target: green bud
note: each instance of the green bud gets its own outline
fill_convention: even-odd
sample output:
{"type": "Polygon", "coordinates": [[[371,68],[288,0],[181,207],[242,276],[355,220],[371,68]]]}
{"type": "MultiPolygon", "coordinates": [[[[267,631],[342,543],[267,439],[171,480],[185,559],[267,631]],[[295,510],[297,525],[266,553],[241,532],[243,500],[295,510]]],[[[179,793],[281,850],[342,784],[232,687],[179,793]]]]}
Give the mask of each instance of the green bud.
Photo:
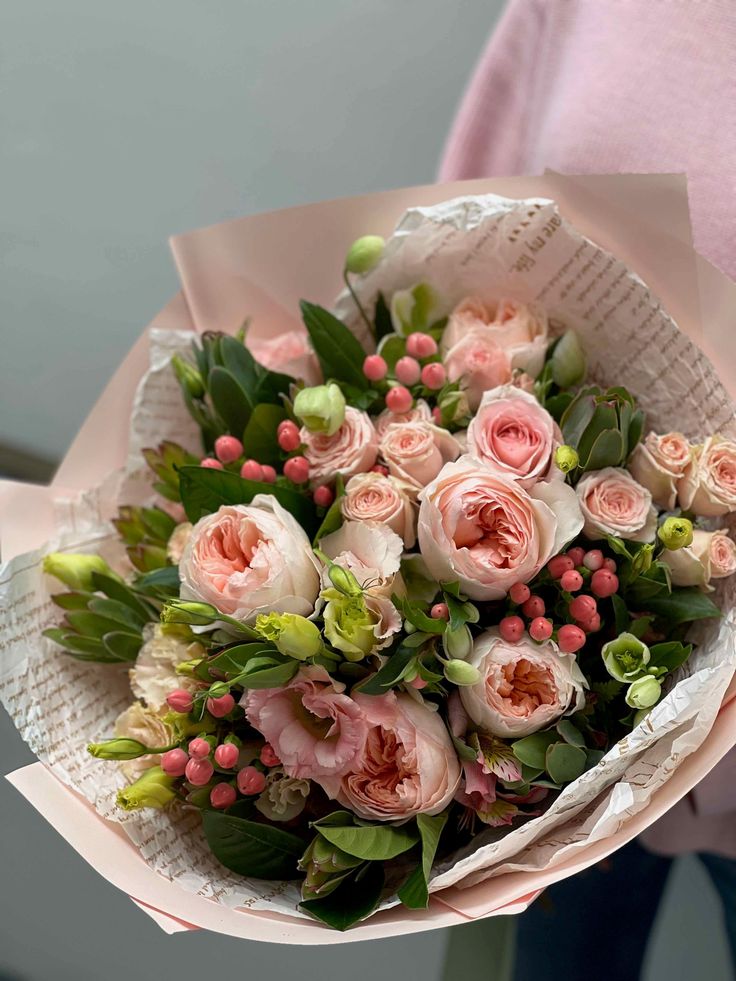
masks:
{"type": "Polygon", "coordinates": [[[363,590],[355,575],[350,571],[339,566],[334,563],[330,563],[328,570],[328,575],[334,587],[340,592],[348,596],[362,596],[363,590]]]}
{"type": "Polygon", "coordinates": [[[566,445],[561,445],[555,450],[554,459],[555,463],[559,470],[566,474],[576,469],[579,464],[579,457],[577,452],[572,446],[566,445]]]}
{"type": "Polygon", "coordinates": [[[650,659],[649,647],[631,633],[623,632],[615,639],[605,644],[601,651],[604,664],[609,674],[615,679],[623,683],[632,682],[641,677],[646,671],[646,667],[650,659]]]}
{"type": "Polygon", "coordinates": [[[668,517],[658,529],[658,537],[660,541],[666,549],[673,551],[690,546],[693,540],[693,524],[689,519],[682,517],[668,517]]]}
{"type": "Polygon", "coordinates": [[[162,808],[171,802],[177,796],[173,788],[176,778],[166,775],[160,766],[155,766],[146,770],[136,782],[118,792],[117,802],[120,807],[127,811],[148,807],[155,808],[162,808]]]}
{"type": "Polygon", "coordinates": [[[197,669],[204,659],[205,658],[198,658],[178,663],[175,667],[176,674],[186,677],[194,678],[198,678],[197,669]]]}
{"type": "Polygon", "coordinates": [[[134,739],[123,737],[108,740],[101,743],[92,743],[87,746],[88,753],[96,758],[106,760],[132,760],[145,755],[165,752],[174,746],[156,747],[148,747],[134,739]]]}
{"type": "Polygon", "coordinates": [[[174,355],[171,359],[171,363],[179,383],[186,392],[193,398],[199,399],[204,395],[205,389],[202,377],[195,367],[178,355],[174,355]]]}
{"type": "Polygon", "coordinates": [[[382,237],[374,235],[366,235],[359,238],[353,243],[348,251],[345,262],[345,268],[347,272],[359,275],[369,272],[380,260],[386,243],[382,237]]]}
{"type": "Polygon", "coordinates": [[[480,673],[477,668],[462,660],[448,660],[444,666],[444,674],[447,680],[458,686],[469,686],[477,683],[480,679],[480,673]]]}
{"type": "Polygon", "coordinates": [[[321,633],[315,623],[300,615],[287,613],[258,614],[255,626],[260,635],[275,644],[280,653],[296,660],[303,661],[318,656],[324,648],[321,633]]]}
{"type": "Polygon", "coordinates": [[[207,625],[220,618],[220,615],[215,607],[206,603],[194,601],[172,600],[166,602],[161,612],[161,619],[165,624],[172,623],[195,625],[207,625]]]}
{"type": "Polygon", "coordinates": [[[92,578],[93,572],[116,579],[120,578],[110,568],[106,561],[98,555],[76,554],[68,554],[57,552],[45,556],[43,562],[43,571],[55,577],[71,589],[87,592],[92,592],[95,588],[92,578]]]}
{"type": "Polygon", "coordinates": [[[220,682],[215,682],[208,688],[208,697],[213,698],[219,698],[229,693],[230,687],[226,682],[218,681],[220,682]]]}
{"type": "Polygon", "coordinates": [[[338,431],[344,422],[346,403],[342,392],[338,385],[333,383],[300,389],[294,400],[293,407],[294,413],[303,423],[306,428],[311,432],[332,436],[338,431]]]}
{"type": "Polygon", "coordinates": [[[464,624],[454,630],[446,629],[443,635],[443,645],[446,653],[449,658],[459,660],[465,660],[471,653],[473,646],[472,635],[467,625],[464,624]]]}
{"type": "Polygon", "coordinates": [[[377,642],[375,631],[379,619],[367,608],[363,595],[347,595],[337,590],[324,590],[321,595],[329,601],[323,611],[324,635],[333,647],[341,652],[348,661],[359,661],[372,652],[377,642]]]}
{"type": "Polygon", "coordinates": [[[654,544],[648,543],[638,550],[631,563],[631,569],[634,577],[644,574],[651,566],[653,560],[654,544]]]}
{"type": "Polygon", "coordinates": [[[170,710],[162,717],[162,721],[173,733],[172,740],[180,742],[198,735],[202,735],[215,730],[218,721],[207,713],[202,719],[196,719],[189,715],[184,715],[170,710]]]}
{"type": "Polygon", "coordinates": [[[307,873],[302,884],[302,899],[321,898],[332,892],[351,870],[362,864],[362,859],[352,856],[333,845],[318,834],[299,860],[298,867],[307,873]]]}
{"type": "Polygon", "coordinates": [[[646,675],[633,681],[628,690],[625,698],[626,704],[635,709],[648,709],[655,705],[661,696],[661,686],[660,681],[650,675],[646,675]]]}
{"type": "Polygon", "coordinates": [[[554,349],[551,359],[552,376],[555,383],[561,388],[566,388],[578,384],[584,379],[586,371],[586,361],[585,354],[577,334],[572,330],[568,330],[560,339],[554,349]]]}

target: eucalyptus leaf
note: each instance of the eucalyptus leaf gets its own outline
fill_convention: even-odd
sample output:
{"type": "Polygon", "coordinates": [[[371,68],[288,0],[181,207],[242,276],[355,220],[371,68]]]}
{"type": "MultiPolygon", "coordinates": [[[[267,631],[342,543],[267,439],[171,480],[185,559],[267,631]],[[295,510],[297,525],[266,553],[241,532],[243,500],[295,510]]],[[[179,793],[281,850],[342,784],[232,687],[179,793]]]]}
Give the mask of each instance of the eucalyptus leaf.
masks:
{"type": "Polygon", "coordinates": [[[541,770],[546,769],[546,754],[548,747],[559,739],[556,730],[551,731],[534,733],[513,742],[512,747],[515,757],[523,764],[541,770]]]}
{"type": "Polygon", "coordinates": [[[572,782],[584,772],[587,758],[586,753],[583,749],[564,743],[557,742],[549,746],[546,753],[546,768],[549,775],[555,783],[564,784],[572,782]]]}
{"type": "Polygon", "coordinates": [[[581,748],[585,748],[585,738],[577,727],[568,719],[563,718],[557,723],[556,727],[557,731],[564,741],[569,744],[576,747],[581,748]]]}

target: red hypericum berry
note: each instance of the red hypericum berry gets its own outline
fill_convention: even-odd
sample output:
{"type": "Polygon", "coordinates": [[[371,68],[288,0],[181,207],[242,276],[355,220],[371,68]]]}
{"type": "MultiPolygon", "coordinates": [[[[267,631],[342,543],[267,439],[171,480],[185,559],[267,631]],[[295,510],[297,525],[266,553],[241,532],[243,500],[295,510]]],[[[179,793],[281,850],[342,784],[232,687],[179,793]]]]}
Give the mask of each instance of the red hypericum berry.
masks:
{"type": "Polygon", "coordinates": [[[277,473],[274,467],[270,465],[264,464],[262,467],[262,480],[267,483],[274,483],[277,477],[277,473]]]}
{"type": "Polygon", "coordinates": [[[223,470],[224,468],[222,463],[218,460],[210,457],[205,457],[200,462],[200,466],[204,468],[208,468],[212,469],[223,470]]]}
{"type": "Polygon", "coordinates": [[[547,568],[553,579],[560,579],[563,574],[574,569],[574,563],[572,559],[569,555],[557,555],[550,560],[547,564],[547,568]]]}
{"type": "Polygon", "coordinates": [[[221,718],[229,714],[233,709],[235,705],[235,701],[232,695],[228,693],[218,698],[207,698],[206,703],[207,711],[216,718],[221,718]]]}
{"type": "Polygon", "coordinates": [[[388,468],[379,464],[377,464],[371,467],[371,471],[382,475],[383,476],[388,476],[389,472],[388,468]]]}
{"type": "Polygon", "coordinates": [[[215,785],[210,792],[210,802],[215,809],[224,809],[229,807],[234,803],[237,798],[237,791],[228,783],[222,782],[215,785]]]}
{"type": "Polygon", "coordinates": [[[301,442],[299,429],[295,423],[291,420],[284,420],[279,425],[277,429],[277,440],[280,448],[284,451],[288,453],[295,451],[299,446],[301,442]]]}
{"type": "Polygon", "coordinates": [[[241,477],[248,480],[259,481],[263,481],[263,467],[257,460],[249,459],[243,463],[240,472],[241,477]]]}
{"type": "Polygon", "coordinates": [[[430,612],[430,616],[435,619],[448,620],[449,618],[449,609],[447,603],[442,602],[432,605],[430,612]]]}
{"type": "Polygon", "coordinates": [[[593,549],[586,552],[583,559],[583,565],[588,569],[593,572],[597,571],[598,569],[602,568],[604,560],[603,552],[599,549],[593,549]]]}
{"type": "Polygon", "coordinates": [[[499,632],[504,641],[514,643],[521,639],[524,633],[525,628],[523,620],[518,616],[509,616],[502,618],[499,624],[499,632]]]}
{"type": "Polygon", "coordinates": [[[438,347],[436,342],[431,335],[421,332],[414,332],[407,337],[406,348],[407,354],[411,355],[412,357],[422,359],[433,356],[437,353],[438,347]]]}
{"type": "Polygon", "coordinates": [[[531,594],[529,586],[520,582],[518,582],[513,584],[509,590],[508,595],[512,602],[518,605],[525,603],[530,598],[531,594]]]}
{"type": "Polygon", "coordinates": [[[546,618],[541,616],[533,619],[529,626],[529,633],[533,640],[540,642],[547,640],[551,637],[553,630],[552,622],[546,618]]]}
{"type": "Polygon", "coordinates": [[[522,604],[521,609],[524,616],[531,619],[543,616],[545,612],[545,604],[543,598],[537,595],[532,595],[522,604]]]}
{"type": "Polygon", "coordinates": [[[207,758],[212,750],[210,744],[205,738],[197,737],[190,741],[188,748],[189,755],[191,758],[198,759],[207,758]]]}
{"type": "Polygon", "coordinates": [[[309,465],[307,459],[303,456],[296,456],[289,459],[284,463],[283,472],[287,479],[297,484],[305,483],[308,479],[309,475],[309,465]]]}
{"type": "Polygon", "coordinates": [[[414,357],[406,356],[399,359],[396,363],[394,372],[397,380],[403,384],[409,386],[415,385],[419,380],[421,373],[421,367],[418,361],[414,357]]]}
{"type": "Polygon", "coordinates": [[[230,769],[234,767],[238,760],[239,756],[239,750],[236,744],[226,742],[217,746],[214,752],[214,759],[218,766],[224,769],[230,769]]]}
{"type": "Polygon", "coordinates": [[[377,354],[373,354],[366,357],[363,363],[363,373],[367,379],[374,382],[382,380],[386,375],[388,371],[388,365],[384,358],[377,354]]]}
{"type": "Polygon", "coordinates": [[[603,564],[603,569],[607,570],[615,574],[617,570],[617,564],[613,558],[605,558],[603,564]]]}
{"type": "Polygon", "coordinates": [[[410,391],[402,385],[398,385],[390,388],[386,395],[385,400],[387,408],[394,414],[403,414],[407,412],[411,409],[413,402],[413,398],[410,391]]]}
{"type": "Polygon", "coordinates": [[[569,608],[571,616],[577,621],[581,622],[590,619],[597,611],[597,604],[595,599],[587,593],[574,598],[570,603],[569,608]]]}
{"type": "Polygon", "coordinates": [[[558,633],[558,644],[561,650],[565,653],[574,653],[581,649],[585,644],[586,636],[584,632],[580,627],[570,624],[566,624],[559,628],[558,633]]]}
{"type": "Polygon", "coordinates": [[[601,626],[601,619],[600,614],[596,612],[588,620],[579,622],[579,626],[587,633],[597,632],[601,626]]]}
{"type": "Polygon", "coordinates": [[[427,686],[428,682],[422,678],[418,675],[408,683],[411,687],[417,690],[421,690],[427,686]]]}
{"type": "Polygon", "coordinates": [[[194,786],[204,786],[209,782],[213,775],[214,769],[212,762],[208,759],[191,758],[186,765],[185,774],[187,781],[194,786]]]}
{"type": "Polygon", "coordinates": [[[185,714],[189,713],[193,707],[193,699],[191,693],[183,689],[178,689],[171,692],[166,698],[167,705],[175,712],[185,714]]]}
{"type": "Polygon", "coordinates": [[[566,554],[573,560],[573,562],[576,567],[582,565],[585,553],[585,549],[579,546],[568,549],[566,554]]]}
{"type": "Polygon", "coordinates": [[[600,598],[606,598],[616,593],[619,588],[619,581],[617,576],[612,572],[607,569],[600,569],[593,573],[590,583],[590,588],[593,594],[600,598]]]}
{"type": "Polygon", "coordinates": [[[266,783],[266,779],[263,772],[252,766],[246,766],[238,772],[236,780],[238,788],[242,794],[250,796],[261,793],[265,787],[266,783]]]}
{"type": "Polygon", "coordinates": [[[234,436],[224,435],[217,438],[215,442],[215,456],[224,464],[232,463],[241,457],[243,453],[243,445],[241,441],[234,436]]]}
{"type": "Polygon", "coordinates": [[[282,762],[271,745],[267,743],[261,750],[260,755],[260,760],[263,765],[269,767],[273,767],[278,765],[282,762]]]}
{"type": "Polygon", "coordinates": [[[442,423],[442,414],[441,409],[436,405],[432,410],[432,417],[435,425],[440,426],[442,423]]]}
{"type": "Polygon", "coordinates": [[[443,365],[438,362],[433,362],[423,367],[421,373],[421,382],[428,388],[432,390],[440,389],[445,384],[446,378],[446,371],[443,365]]]}
{"type": "Polygon", "coordinates": [[[563,590],[570,592],[577,592],[583,585],[583,577],[577,570],[573,569],[574,570],[567,570],[560,578],[560,584],[563,590]]]}
{"type": "Polygon", "coordinates": [[[320,507],[327,508],[331,505],[334,499],[334,493],[330,487],[326,485],[323,485],[316,488],[314,492],[313,497],[315,504],[320,507]]]}
{"type": "Polygon", "coordinates": [[[168,776],[177,777],[184,775],[189,758],[186,752],[180,748],[175,748],[161,755],[161,768],[168,776]]]}

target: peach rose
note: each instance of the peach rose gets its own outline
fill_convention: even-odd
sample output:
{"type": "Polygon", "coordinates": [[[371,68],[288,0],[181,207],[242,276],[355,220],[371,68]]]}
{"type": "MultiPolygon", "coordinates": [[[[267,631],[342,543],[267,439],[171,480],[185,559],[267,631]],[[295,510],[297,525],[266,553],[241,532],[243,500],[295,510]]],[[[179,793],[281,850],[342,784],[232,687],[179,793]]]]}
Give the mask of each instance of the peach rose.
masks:
{"type": "Polygon", "coordinates": [[[449,382],[460,382],[466,395],[470,409],[475,410],[478,406],[485,391],[507,383],[511,380],[512,374],[511,362],[508,353],[503,350],[490,330],[485,327],[468,329],[445,353],[443,360],[449,382]]]}
{"type": "Polygon", "coordinates": [[[551,415],[542,407],[534,396],[511,385],[506,385],[485,393],[475,416],[468,427],[467,436],[468,453],[494,471],[511,477],[519,481],[523,487],[529,487],[540,480],[564,479],[564,475],[554,464],[553,456],[556,446],[562,443],[562,436],[551,415]]]}
{"type": "Polygon", "coordinates": [[[657,510],[653,507],[651,492],[642,486],[624,469],[608,467],[587,474],[577,483],[576,492],[585,521],[582,533],[589,539],[600,539],[610,535],[637,542],[649,542],[654,539],[657,523],[657,510]]]}
{"type": "Polygon", "coordinates": [[[387,427],[379,446],[379,453],[392,475],[402,480],[416,492],[420,490],[439,473],[445,463],[455,460],[461,453],[460,446],[455,438],[445,429],[428,422],[395,423],[387,427]]]}
{"type": "Polygon", "coordinates": [[[454,345],[468,332],[477,329],[485,329],[500,348],[509,355],[512,368],[525,372],[534,379],[543,368],[547,348],[549,331],[546,313],[538,304],[521,302],[509,299],[502,299],[495,305],[485,303],[477,297],[468,297],[460,302],[451,313],[442,340],[443,351],[454,345]]]}
{"type": "Polygon", "coordinates": [[[383,438],[388,426],[398,423],[413,422],[432,422],[432,412],[427,402],[422,399],[418,399],[413,407],[407,413],[394,413],[387,409],[383,410],[374,420],[374,425],[380,440],[383,438]]]}
{"type": "Polygon", "coordinates": [[[333,481],[338,473],[347,478],[359,473],[368,472],[375,463],[378,453],[378,436],[371,420],[367,413],[347,405],[345,412],[345,418],[341,427],[331,436],[311,432],[305,428],[300,429],[300,437],[304,447],[304,454],[310,466],[310,480],[313,486],[333,481]]]}
{"type": "Polygon", "coordinates": [[[416,510],[411,500],[412,488],[396,478],[378,473],[370,472],[352,477],[347,483],[341,503],[342,514],[346,520],[359,521],[373,521],[383,523],[402,538],[406,548],[411,550],[416,540],[416,510]]]}
{"type": "Polygon", "coordinates": [[[182,599],[203,601],[212,604],[221,612],[244,622],[253,622],[259,612],[288,612],[308,616],[313,612],[320,585],[318,566],[309,538],[296,520],[270,494],[255,495],[250,505],[221,506],[216,512],[203,518],[194,526],[179,566],[182,599]]]}
{"type": "Polygon", "coordinates": [[[701,516],[720,516],[736,510],[736,444],[718,434],[708,438],[702,446],[693,448],[692,457],[678,486],[678,496],[681,507],[701,516]]]}
{"type": "Polygon", "coordinates": [[[468,456],[445,466],[438,476],[420,495],[418,534],[421,553],[430,572],[437,581],[459,581],[461,589],[473,600],[501,600],[515,582],[529,582],[549,559],[578,534],[584,523],[574,490],[562,481],[539,483],[526,491],[517,481],[493,472],[468,456]]]}
{"type": "Polygon", "coordinates": [[[729,536],[726,528],[713,532],[696,529],[693,533],[693,540],[690,546],[673,551],[664,550],[659,558],[670,567],[672,583],[676,586],[697,586],[706,591],[714,587],[709,586],[710,580],[728,577],[736,573],[736,544],[729,536]]]}
{"type": "Polygon", "coordinates": [[[314,386],[322,383],[322,376],[318,360],[310,345],[307,330],[289,330],[271,338],[248,337],[247,346],[256,360],[263,366],[273,371],[282,372],[295,378],[303,380],[307,386],[314,386]]]}
{"type": "Polygon", "coordinates": [[[480,680],[473,685],[460,688],[459,693],[464,708],[474,723],[486,733],[502,737],[518,738],[545,728],[565,714],[580,710],[584,706],[586,681],[574,655],[562,653],[552,640],[539,644],[527,638],[513,644],[503,640],[496,629],[486,631],[476,639],[469,661],[481,674],[480,680]]]}
{"type": "Polygon", "coordinates": [[[369,726],[361,764],[340,779],[330,777],[317,779],[328,795],[366,820],[392,821],[404,820],[421,813],[432,815],[440,813],[452,800],[460,781],[460,766],[449,734],[441,717],[421,701],[416,701],[409,695],[390,692],[382,696],[354,695],[354,700],[363,712],[369,726]]]}
{"type": "Polygon", "coordinates": [[[653,501],[665,510],[672,510],[676,505],[677,485],[691,459],[691,450],[689,442],[681,433],[671,432],[660,436],[651,431],[645,439],[637,445],[629,457],[627,468],[637,482],[650,491],[653,501]]]}

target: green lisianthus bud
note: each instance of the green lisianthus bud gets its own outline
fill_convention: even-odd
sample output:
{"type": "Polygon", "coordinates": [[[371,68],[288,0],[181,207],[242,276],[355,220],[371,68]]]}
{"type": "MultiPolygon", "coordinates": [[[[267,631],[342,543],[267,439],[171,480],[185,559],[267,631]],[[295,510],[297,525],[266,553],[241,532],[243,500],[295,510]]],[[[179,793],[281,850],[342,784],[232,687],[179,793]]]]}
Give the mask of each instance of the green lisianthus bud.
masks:
{"type": "Polygon", "coordinates": [[[323,649],[323,643],[321,633],[315,623],[300,615],[288,613],[272,613],[257,615],[255,626],[260,635],[275,644],[280,653],[296,660],[303,661],[318,656],[323,649]]]}
{"type": "Polygon", "coordinates": [[[601,651],[604,664],[609,674],[615,679],[623,683],[632,682],[641,677],[646,671],[646,667],[650,659],[649,647],[631,633],[623,632],[615,639],[605,644],[601,651]]]}
{"type": "Polygon", "coordinates": [[[179,383],[186,392],[193,398],[200,398],[204,395],[205,389],[201,375],[197,369],[178,355],[174,355],[171,359],[171,364],[179,383]]]}
{"type": "Polygon", "coordinates": [[[360,661],[370,653],[376,645],[375,629],[379,619],[367,608],[363,594],[357,596],[347,595],[336,589],[323,591],[322,596],[329,600],[323,612],[324,628],[325,637],[333,647],[341,652],[347,661],[360,661]]]}
{"type": "Polygon", "coordinates": [[[578,336],[574,330],[567,330],[555,346],[551,359],[552,376],[555,383],[561,388],[567,388],[577,384],[584,379],[586,370],[586,361],[585,354],[578,336]]]}
{"type": "Polygon", "coordinates": [[[480,673],[477,668],[467,663],[466,661],[453,659],[446,662],[444,666],[444,674],[447,680],[458,686],[469,686],[477,683],[480,679],[480,673]]]}
{"type": "Polygon", "coordinates": [[[182,676],[192,678],[197,678],[196,670],[205,658],[198,658],[181,662],[175,665],[175,673],[182,676]]]}
{"type": "Polygon", "coordinates": [[[328,568],[328,575],[334,587],[340,592],[347,596],[362,596],[363,590],[355,575],[349,570],[343,568],[332,562],[328,568]]]}
{"type": "Polygon", "coordinates": [[[140,778],[129,786],[120,790],[117,796],[117,802],[119,806],[128,811],[134,810],[146,807],[157,808],[162,808],[171,802],[176,796],[173,786],[176,778],[166,775],[160,766],[155,766],[146,770],[140,778]]]}
{"type": "Polygon", "coordinates": [[[572,446],[566,445],[559,445],[555,451],[554,457],[555,465],[564,473],[568,473],[576,469],[579,464],[579,456],[576,450],[572,446]]]}
{"type": "Polygon", "coordinates": [[[322,385],[301,389],[297,394],[294,400],[293,407],[294,414],[299,418],[310,432],[331,436],[337,432],[343,424],[345,417],[346,402],[342,392],[338,385],[334,383],[322,385]]]}
{"type": "Polygon", "coordinates": [[[148,747],[137,740],[125,737],[121,737],[108,740],[101,743],[92,743],[87,746],[88,753],[96,758],[106,760],[132,760],[148,754],[156,754],[168,751],[173,746],[157,747],[148,747]]]}
{"type": "Polygon", "coordinates": [[[230,685],[222,681],[212,683],[208,690],[208,697],[215,699],[223,697],[225,695],[229,694],[230,690],[230,685]]]}
{"type": "Polygon", "coordinates": [[[219,619],[220,615],[215,607],[210,604],[195,601],[171,600],[166,602],[161,612],[161,620],[165,623],[176,623],[194,625],[207,625],[219,619]]]}
{"type": "Polygon", "coordinates": [[[197,735],[203,735],[216,729],[217,721],[207,713],[201,720],[173,711],[169,711],[162,718],[163,723],[169,727],[173,734],[172,739],[179,742],[197,735]]]}
{"type": "Polygon", "coordinates": [[[386,243],[382,237],[375,235],[365,235],[354,241],[347,253],[345,264],[346,272],[359,275],[369,272],[380,260],[386,243]]]}
{"type": "Polygon", "coordinates": [[[655,705],[661,696],[661,685],[658,679],[650,675],[646,675],[633,681],[628,690],[625,698],[626,704],[635,709],[648,709],[655,705]]]}
{"type": "Polygon", "coordinates": [[[633,559],[631,565],[632,573],[635,577],[644,574],[651,566],[653,558],[654,544],[648,543],[638,550],[633,559]]]}
{"type": "Polygon", "coordinates": [[[57,552],[45,556],[43,562],[43,571],[55,577],[71,589],[90,592],[95,589],[92,577],[93,572],[116,579],[120,578],[112,570],[104,559],[97,555],[89,554],[68,554],[57,552]]]}
{"type": "Polygon", "coordinates": [[[443,646],[448,657],[455,660],[465,660],[471,653],[473,646],[472,635],[467,625],[464,624],[454,630],[447,628],[443,634],[443,646]]]}
{"type": "Polygon", "coordinates": [[[674,551],[691,545],[693,540],[693,524],[689,519],[682,517],[675,517],[674,516],[666,519],[659,528],[657,534],[660,541],[666,549],[674,551]]]}

